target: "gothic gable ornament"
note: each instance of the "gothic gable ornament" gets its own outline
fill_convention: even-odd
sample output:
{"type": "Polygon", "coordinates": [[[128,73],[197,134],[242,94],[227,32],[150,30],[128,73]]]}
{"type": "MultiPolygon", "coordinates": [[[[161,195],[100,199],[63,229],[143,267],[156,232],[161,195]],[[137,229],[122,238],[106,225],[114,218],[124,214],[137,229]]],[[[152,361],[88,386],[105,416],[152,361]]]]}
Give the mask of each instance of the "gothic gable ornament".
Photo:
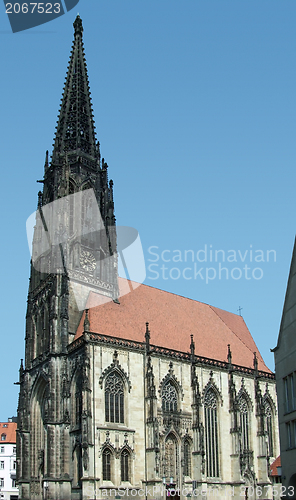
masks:
{"type": "Polygon", "coordinates": [[[102,389],[104,380],[108,377],[108,375],[114,372],[114,376],[119,376],[125,383],[128,389],[129,393],[132,387],[132,386],[128,376],[124,370],[119,363],[118,358],[118,354],[116,350],[115,349],[113,356],[113,361],[110,366],[105,369],[102,374],[99,380],[99,384],[102,389]]]}
{"type": "Polygon", "coordinates": [[[236,402],[238,406],[238,409],[244,409],[245,411],[245,405],[247,404],[249,410],[252,411],[253,411],[253,404],[250,396],[245,387],[244,382],[244,378],[242,378],[241,385],[241,387],[238,393],[236,398],[236,402]]]}
{"type": "Polygon", "coordinates": [[[219,401],[220,405],[223,406],[223,400],[222,395],[215,382],[213,378],[213,373],[211,370],[210,375],[210,377],[208,382],[204,388],[202,393],[203,401],[205,405],[207,400],[209,402],[212,397],[213,400],[213,398],[217,401],[219,401]]]}
{"type": "Polygon", "coordinates": [[[262,399],[263,406],[266,408],[269,405],[274,414],[276,415],[277,411],[277,408],[271,395],[268,388],[268,383],[266,383],[266,387],[265,392],[262,399]]]}
{"type": "Polygon", "coordinates": [[[181,385],[174,374],[173,365],[172,361],[171,363],[170,361],[169,370],[167,374],[162,380],[159,387],[159,392],[161,399],[163,394],[166,394],[169,398],[169,393],[172,397],[173,392],[173,388],[175,388],[178,397],[181,397],[182,401],[183,400],[184,396],[184,393],[181,385]]]}

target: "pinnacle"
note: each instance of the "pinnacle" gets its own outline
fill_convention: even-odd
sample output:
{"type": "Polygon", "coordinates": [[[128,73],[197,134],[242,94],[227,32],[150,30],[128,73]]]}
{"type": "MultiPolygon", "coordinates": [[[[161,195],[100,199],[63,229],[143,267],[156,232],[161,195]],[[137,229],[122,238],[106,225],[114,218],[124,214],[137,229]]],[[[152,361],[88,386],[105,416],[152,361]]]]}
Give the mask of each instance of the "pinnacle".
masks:
{"type": "Polygon", "coordinates": [[[73,24],[74,30],[74,32],[75,38],[79,33],[82,37],[83,30],[82,21],[79,15],[80,14],[78,14],[73,24]]]}

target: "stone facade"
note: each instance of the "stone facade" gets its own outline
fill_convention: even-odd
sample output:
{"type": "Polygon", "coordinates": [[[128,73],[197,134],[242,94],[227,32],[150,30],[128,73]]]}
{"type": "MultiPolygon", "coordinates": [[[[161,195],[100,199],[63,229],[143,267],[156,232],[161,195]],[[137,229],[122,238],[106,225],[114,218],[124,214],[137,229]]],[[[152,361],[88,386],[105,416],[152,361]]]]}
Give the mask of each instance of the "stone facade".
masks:
{"type": "MultiPolygon", "coordinates": [[[[140,332],[135,320],[149,309],[147,302],[134,292],[119,304],[119,289],[117,279],[116,239],[112,181],[108,181],[107,166],[96,143],[82,39],[82,25],[79,15],[74,22],[75,35],[58,124],[51,164],[46,154],[43,192],[39,193],[34,239],[26,325],[25,367],[21,362],[19,382],[20,390],[18,411],[17,470],[20,498],[24,500],[54,500],[116,498],[124,495],[162,499],[174,488],[182,498],[192,495],[192,489],[205,496],[229,494],[231,498],[255,498],[254,487],[265,487],[271,484],[268,474],[270,460],[278,455],[276,396],[274,376],[265,366],[250,335],[242,319],[231,314],[228,327],[216,311],[199,303],[194,321],[198,319],[200,310],[205,315],[201,333],[207,328],[217,346],[215,359],[210,354],[200,355],[202,336],[197,355],[193,335],[191,341],[186,329],[190,315],[184,317],[174,338],[181,338],[181,348],[173,346],[173,329],[184,303],[173,307],[173,296],[165,296],[166,311],[170,306],[169,321],[158,328],[159,338],[153,345],[148,323],[141,323],[140,332]],[[107,305],[97,306],[97,319],[110,319],[108,306],[118,314],[118,323],[109,331],[91,319],[91,310],[82,311],[78,304],[84,300],[85,288],[97,297],[103,297],[107,305]],[[83,197],[86,190],[92,190],[100,210],[100,226],[92,228],[94,213],[83,197]],[[45,221],[50,213],[56,233],[62,229],[61,243],[46,246],[52,227],[45,229],[45,221]],[[74,229],[71,195],[81,193],[82,215],[74,229]],[[121,316],[129,305],[136,311],[132,319],[121,316]],[[235,351],[241,362],[233,362],[232,345],[235,351]],[[126,335],[119,332],[124,321],[127,326],[126,335]],[[84,223],[89,224],[89,232],[81,230],[84,223]],[[140,297],[138,310],[134,297],[140,297]],[[50,207],[56,202],[57,210],[50,207]],[[228,345],[223,339],[231,339],[228,345]]],[[[163,314],[151,305],[149,314],[159,318],[163,314]]],[[[145,293],[155,296],[152,288],[142,286],[145,293]]]]}
{"type": "Polygon", "coordinates": [[[296,498],[296,353],[295,330],[296,314],[295,310],[296,302],[296,291],[295,287],[296,271],[296,249],[294,245],[293,254],[284,306],[277,346],[274,350],[276,373],[276,379],[278,398],[278,411],[280,438],[281,458],[282,471],[281,471],[283,490],[287,498],[296,498]]]}
{"type": "Polygon", "coordinates": [[[193,480],[197,490],[218,489],[220,497],[229,494],[239,498],[246,485],[264,487],[270,484],[268,465],[279,452],[276,419],[276,396],[274,380],[271,374],[220,363],[201,362],[194,353],[178,358],[168,349],[164,356],[145,344],[122,342],[120,347],[116,341],[84,331],[83,336],[69,345],[67,356],[45,361],[23,375],[23,384],[31,395],[30,433],[19,432],[21,449],[27,444],[31,458],[27,471],[20,468],[19,475],[22,498],[42,498],[41,487],[46,483],[47,497],[52,499],[117,497],[119,490],[133,489],[139,499],[147,487],[148,498],[164,498],[163,484],[171,483],[183,492],[182,497],[191,492],[193,480]],[[106,388],[111,376],[123,391],[123,419],[115,415],[112,423],[106,415],[106,388]],[[103,454],[108,449],[111,473],[103,474],[103,454]],[[127,478],[122,475],[122,452],[127,454],[127,478]],[[246,421],[246,436],[242,430],[244,417],[246,421]],[[172,464],[167,457],[175,457],[172,464]],[[212,414],[207,413],[210,406],[212,414]],[[213,440],[213,429],[216,434],[213,440]]]}

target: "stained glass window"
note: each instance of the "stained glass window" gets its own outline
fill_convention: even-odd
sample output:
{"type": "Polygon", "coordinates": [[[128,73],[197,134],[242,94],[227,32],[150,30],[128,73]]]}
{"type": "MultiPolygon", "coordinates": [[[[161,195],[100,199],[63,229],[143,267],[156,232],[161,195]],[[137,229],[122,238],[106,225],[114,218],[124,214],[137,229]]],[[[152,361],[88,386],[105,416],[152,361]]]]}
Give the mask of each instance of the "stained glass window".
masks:
{"type": "Polygon", "coordinates": [[[204,409],[205,407],[205,427],[206,449],[206,457],[207,477],[219,477],[219,457],[218,434],[217,409],[217,399],[215,394],[213,390],[209,389],[205,396],[204,409]]]}
{"type": "Polygon", "coordinates": [[[184,446],[184,475],[187,476],[191,477],[191,447],[189,442],[187,441],[185,441],[184,446]]]}
{"type": "Polygon", "coordinates": [[[103,451],[103,480],[111,481],[111,453],[109,449],[108,448],[103,451]]]}
{"type": "Polygon", "coordinates": [[[273,447],[273,434],[272,415],[272,410],[270,405],[267,401],[265,404],[266,425],[266,426],[268,441],[268,452],[269,456],[273,456],[274,452],[273,447]]]}
{"type": "Polygon", "coordinates": [[[177,411],[178,407],[177,400],[177,392],[175,387],[171,381],[168,381],[163,388],[162,393],[162,407],[164,411],[171,412],[177,411]]]}
{"type": "Polygon", "coordinates": [[[249,411],[247,402],[244,396],[242,396],[239,400],[239,401],[240,422],[242,441],[242,445],[243,451],[245,451],[249,450],[249,411]]]}
{"type": "Polygon", "coordinates": [[[121,481],[129,481],[129,454],[127,450],[123,450],[123,451],[121,454],[121,481]]]}
{"type": "Polygon", "coordinates": [[[178,470],[178,460],[177,445],[175,437],[173,435],[169,435],[165,443],[165,473],[166,481],[169,482],[173,479],[173,482],[177,482],[178,470]]]}
{"type": "Polygon", "coordinates": [[[123,382],[121,378],[118,374],[113,372],[107,377],[105,385],[105,418],[106,422],[119,423],[124,423],[124,387],[123,382]]]}

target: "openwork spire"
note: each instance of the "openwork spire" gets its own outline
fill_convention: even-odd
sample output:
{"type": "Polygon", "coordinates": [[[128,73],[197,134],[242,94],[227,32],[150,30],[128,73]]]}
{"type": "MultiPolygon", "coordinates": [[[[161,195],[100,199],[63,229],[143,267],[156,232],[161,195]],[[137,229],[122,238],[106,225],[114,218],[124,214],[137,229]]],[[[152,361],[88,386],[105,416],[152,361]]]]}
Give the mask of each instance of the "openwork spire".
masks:
{"type": "Polygon", "coordinates": [[[68,153],[74,152],[82,156],[91,157],[92,160],[97,159],[98,151],[96,146],[95,129],[93,117],[86,63],[82,38],[83,31],[82,22],[78,14],[74,23],[74,40],[70,57],[62,101],[54,143],[52,162],[59,163],[59,157],[63,157],[68,153]]]}

